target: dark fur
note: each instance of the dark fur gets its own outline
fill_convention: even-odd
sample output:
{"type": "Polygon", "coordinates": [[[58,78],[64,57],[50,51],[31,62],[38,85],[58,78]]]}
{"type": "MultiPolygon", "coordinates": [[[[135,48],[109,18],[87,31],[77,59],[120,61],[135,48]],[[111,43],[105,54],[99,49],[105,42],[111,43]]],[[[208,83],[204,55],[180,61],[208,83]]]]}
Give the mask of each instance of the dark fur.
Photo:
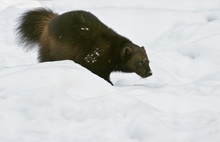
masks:
{"type": "Polygon", "coordinates": [[[142,77],[147,77],[152,74],[149,65],[148,57],[147,57],[145,49],[134,44],[128,39],[118,34],[108,27],[92,14],[88,12],[84,11],[73,11],[65,13],[61,15],[54,13],[48,9],[40,8],[25,13],[20,17],[19,21],[19,25],[17,29],[18,36],[21,44],[25,44],[26,47],[32,48],[34,44],[39,44],[39,58],[40,62],[51,61],[64,60],[68,59],[80,64],[99,76],[111,83],[109,79],[110,73],[114,71],[129,72],[135,72],[142,77]]]}

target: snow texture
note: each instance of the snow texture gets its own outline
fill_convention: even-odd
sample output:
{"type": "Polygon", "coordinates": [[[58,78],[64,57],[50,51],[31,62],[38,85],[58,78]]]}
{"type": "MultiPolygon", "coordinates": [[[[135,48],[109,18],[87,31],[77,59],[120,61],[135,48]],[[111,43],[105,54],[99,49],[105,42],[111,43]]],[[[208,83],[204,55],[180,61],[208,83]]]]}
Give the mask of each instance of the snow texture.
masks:
{"type": "Polygon", "coordinates": [[[97,62],[97,61],[100,56],[100,54],[104,52],[104,51],[98,48],[95,48],[94,52],[93,50],[92,53],[87,55],[84,59],[85,61],[91,65],[96,62],[97,62]]]}
{"type": "MultiPolygon", "coordinates": [[[[108,1],[92,0],[52,0],[48,1],[38,0],[0,0],[0,117],[0,142],[220,142],[220,0],[114,0],[108,1]],[[65,61],[37,63],[37,51],[26,52],[16,44],[15,29],[18,17],[25,11],[37,7],[48,7],[60,14],[71,10],[84,10],[92,12],[102,21],[117,32],[127,37],[140,46],[145,46],[149,58],[153,76],[143,79],[134,74],[112,73],[111,79],[115,86],[112,86],[107,82],[81,66],[71,61],[65,61]]],[[[92,64],[102,54],[98,49],[84,59],[92,64]]],[[[82,26],[83,30],[90,30],[82,26]]]]}

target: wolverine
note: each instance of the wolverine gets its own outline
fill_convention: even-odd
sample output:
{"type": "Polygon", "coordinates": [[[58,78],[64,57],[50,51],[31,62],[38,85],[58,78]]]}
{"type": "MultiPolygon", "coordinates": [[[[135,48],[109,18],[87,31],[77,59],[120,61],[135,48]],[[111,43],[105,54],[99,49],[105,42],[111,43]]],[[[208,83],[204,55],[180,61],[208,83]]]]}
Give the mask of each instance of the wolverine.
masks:
{"type": "Polygon", "coordinates": [[[47,8],[39,8],[31,10],[24,13],[19,17],[18,24],[16,29],[19,41],[19,44],[21,44],[28,49],[32,49],[38,47],[38,56],[39,62],[45,62],[63,60],[71,60],[81,65],[112,84],[110,80],[110,74],[113,72],[128,72],[126,73],[134,72],[144,78],[151,76],[152,72],[149,65],[149,60],[144,47],[141,47],[135,44],[127,38],[120,35],[100,21],[96,16],[89,12],[81,10],[67,12],[60,15],[47,8]]]}

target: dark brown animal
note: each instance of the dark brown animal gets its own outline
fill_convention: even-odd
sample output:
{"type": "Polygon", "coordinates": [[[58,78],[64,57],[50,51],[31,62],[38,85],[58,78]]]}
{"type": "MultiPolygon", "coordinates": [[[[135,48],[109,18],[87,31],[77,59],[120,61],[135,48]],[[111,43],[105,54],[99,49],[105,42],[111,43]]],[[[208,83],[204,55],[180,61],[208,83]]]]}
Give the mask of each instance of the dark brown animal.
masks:
{"type": "Polygon", "coordinates": [[[85,11],[73,11],[69,12],[59,15],[55,13],[48,9],[42,8],[37,9],[25,12],[19,19],[19,25],[17,28],[17,33],[21,44],[23,44],[30,49],[34,47],[35,43],[39,45],[39,58],[40,62],[63,60],[72,60],[77,63],[83,66],[112,84],[109,78],[111,72],[117,71],[124,72],[134,72],[143,77],[147,77],[153,75],[149,66],[149,61],[144,47],[140,47],[134,44],[128,39],[118,34],[114,31],[101,22],[97,17],[90,13],[85,11]]]}

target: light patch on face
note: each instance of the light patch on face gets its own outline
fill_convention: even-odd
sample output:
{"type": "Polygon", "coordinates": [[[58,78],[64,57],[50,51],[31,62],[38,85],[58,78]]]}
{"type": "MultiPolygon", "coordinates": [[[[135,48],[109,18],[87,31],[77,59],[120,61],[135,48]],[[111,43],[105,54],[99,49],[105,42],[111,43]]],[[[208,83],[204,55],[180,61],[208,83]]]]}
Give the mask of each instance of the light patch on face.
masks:
{"type": "Polygon", "coordinates": [[[84,59],[87,63],[91,65],[92,64],[98,61],[98,58],[102,55],[100,54],[104,51],[98,48],[96,48],[93,52],[87,55],[84,59]]]}
{"type": "Polygon", "coordinates": [[[147,58],[145,58],[144,57],[143,62],[146,62],[147,60],[147,58]]]}

